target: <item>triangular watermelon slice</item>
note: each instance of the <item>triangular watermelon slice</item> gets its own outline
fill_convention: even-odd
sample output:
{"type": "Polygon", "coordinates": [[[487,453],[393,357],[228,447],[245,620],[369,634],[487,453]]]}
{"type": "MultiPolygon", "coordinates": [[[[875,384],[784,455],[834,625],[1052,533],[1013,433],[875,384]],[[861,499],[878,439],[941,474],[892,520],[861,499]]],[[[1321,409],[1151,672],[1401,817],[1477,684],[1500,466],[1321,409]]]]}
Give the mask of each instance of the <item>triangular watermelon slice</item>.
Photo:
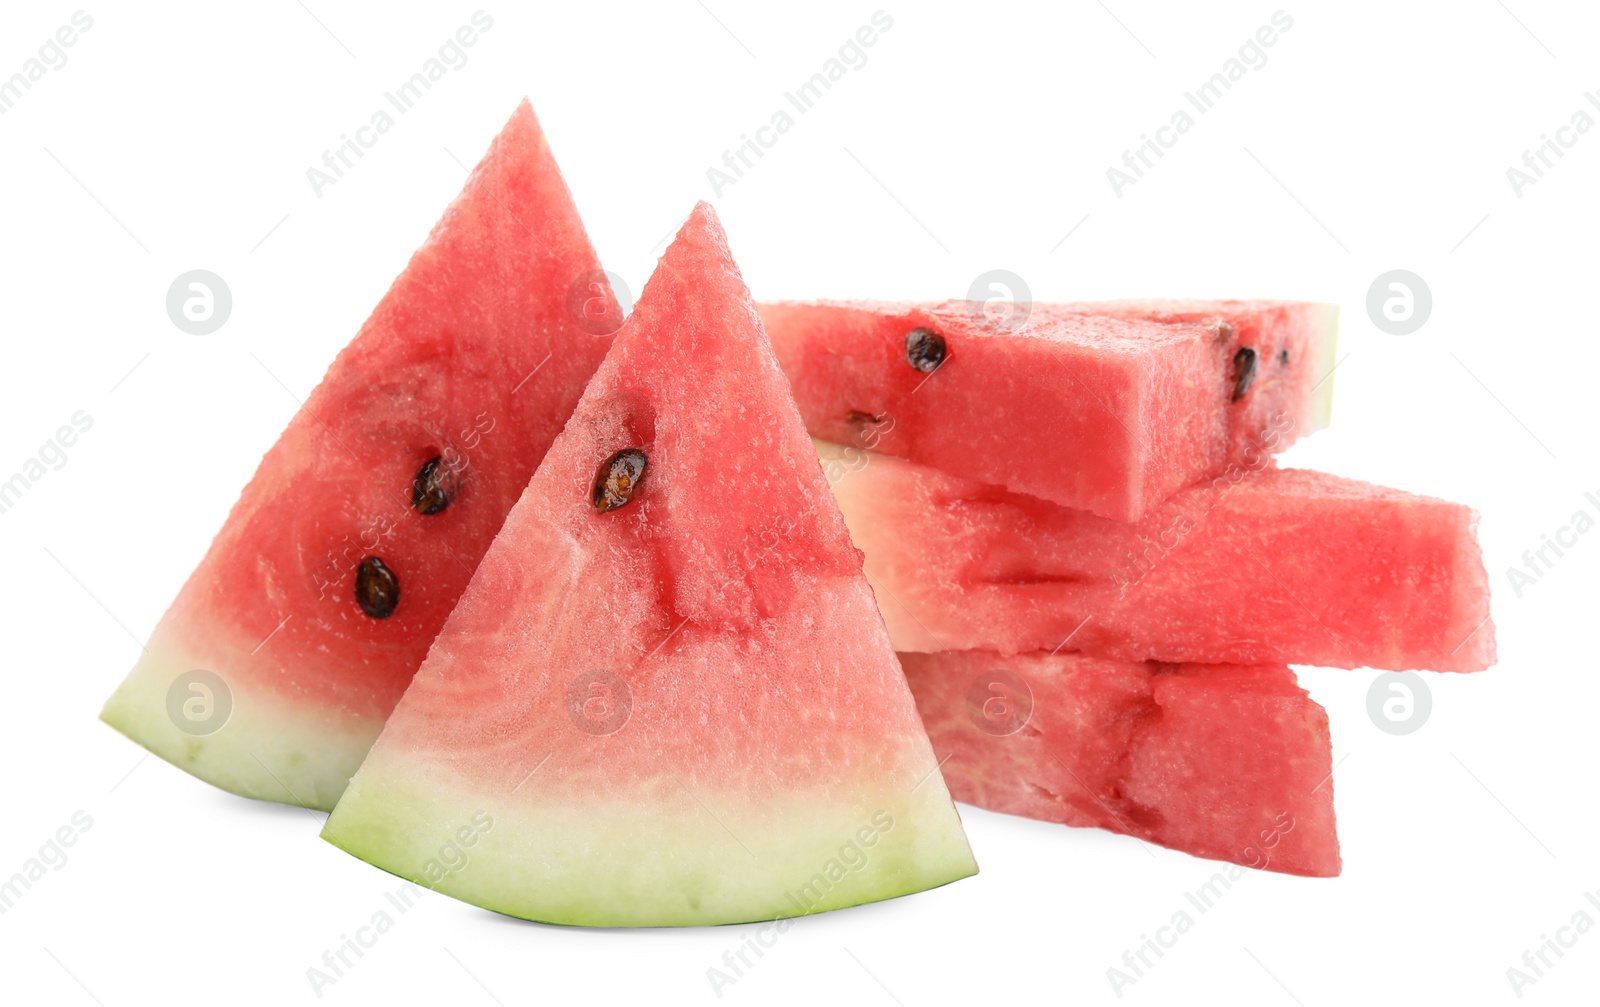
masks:
{"type": "Polygon", "coordinates": [[[772,351],[711,208],[702,202],[682,227],[563,433],[546,457],[322,834],[331,842],[390,872],[488,909],[546,922],[614,926],[722,924],[789,917],[917,892],[971,875],[977,869],[853,547],[772,351]]]}
{"type": "Polygon", "coordinates": [[[105,721],[173,764],[238,795],[331,809],[403,691],[512,505],[563,425],[610,343],[595,315],[621,317],[533,111],[524,99],[432,233],[262,461],[206,555],[154,632],[144,654],[101,713],[105,721]]]}

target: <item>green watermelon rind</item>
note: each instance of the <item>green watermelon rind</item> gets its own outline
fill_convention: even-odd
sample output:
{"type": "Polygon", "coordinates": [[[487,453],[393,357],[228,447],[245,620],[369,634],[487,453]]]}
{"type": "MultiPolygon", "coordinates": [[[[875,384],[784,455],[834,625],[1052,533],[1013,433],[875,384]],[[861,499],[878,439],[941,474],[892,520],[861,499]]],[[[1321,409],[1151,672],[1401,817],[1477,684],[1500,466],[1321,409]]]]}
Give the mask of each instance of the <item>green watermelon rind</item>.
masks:
{"type": "MultiPolygon", "coordinates": [[[[918,786],[887,790],[873,777],[849,794],[831,785],[824,799],[805,793],[776,794],[768,811],[777,830],[765,831],[735,811],[748,794],[682,793],[683,816],[666,822],[644,815],[620,794],[597,799],[563,813],[514,808],[515,798],[477,793],[459,781],[430,778],[427,771],[373,756],[363,767],[323,829],[322,838],[391,874],[494,912],[542,923],[579,926],[670,927],[741,924],[791,918],[923,892],[974,875],[978,870],[937,768],[918,786]],[[813,814],[811,828],[795,829],[797,814],[813,814]]],[[[663,779],[651,783],[664,789],[680,785],[663,779]]]]}
{"type": "Polygon", "coordinates": [[[100,719],[153,754],[220,789],[245,797],[330,811],[382,727],[382,719],[356,717],[333,709],[291,705],[275,695],[241,690],[238,683],[230,683],[231,713],[214,733],[199,736],[180,730],[169,714],[167,696],[175,681],[190,671],[215,665],[171,644],[158,632],[138,662],[103,707],[100,719]]]}

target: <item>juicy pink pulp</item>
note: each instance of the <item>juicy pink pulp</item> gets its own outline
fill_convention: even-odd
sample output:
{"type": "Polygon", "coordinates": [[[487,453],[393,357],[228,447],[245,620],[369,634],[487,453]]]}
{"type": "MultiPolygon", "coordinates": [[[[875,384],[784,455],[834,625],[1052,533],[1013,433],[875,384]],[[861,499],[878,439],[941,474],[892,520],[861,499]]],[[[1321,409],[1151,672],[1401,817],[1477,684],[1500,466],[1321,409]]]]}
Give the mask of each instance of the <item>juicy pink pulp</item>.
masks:
{"type": "Polygon", "coordinates": [[[550,451],[373,751],[442,760],[479,786],[512,785],[547,748],[561,749],[551,769],[581,789],[599,777],[619,787],[672,766],[712,789],[747,789],[758,795],[819,786],[830,772],[888,772],[905,751],[926,752],[925,741],[850,539],[718,226],[702,204],[675,240],[555,447],[550,451]],[[575,676],[598,669],[625,681],[631,709],[625,731],[590,745],[571,729],[565,691],[575,676]],[[626,447],[643,449],[649,461],[631,503],[598,514],[589,499],[603,461],[626,447]]]}
{"type": "Polygon", "coordinates": [[[859,302],[773,303],[759,308],[809,430],[821,439],[865,446],[958,475],[1121,520],[1133,520],[1184,485],[1221,472],[1252,454],[1280,450],[1322,421],[1315,408],[1323,343],[1331,340],[1331,309],[1310,304],[1223,301],[1093,305],[1033,305],[1025,323],[1015,328],[989,318],[970,302],[912,305],[859,302]],[[948,349],[942,364],[925,374],[907,363],[906,336],[919,327],[941,335],[948,349]],[[1236,382],[1237,356],[1248,345],[1256,356],[1252,379],[1236,382]]]}
{"type": "Polygon", "coordinates": [[[1269,469],[1203,483],[1180,491],[1135,523],[1118,522],[885,456],[857,454],[834,488],[875,587],[897,651],[980,650],[1004,653],[1065,649],[1135,660],[1254,663],[1277,662],[1400,670],[1477,671],[1495,662],[1495,643],[1486,573],[1475,534],[1477,515],[1463,506],[1312,471],[1269,469]]]}
{"type": "Polygon", "coordinates": [[[358,716],[382,718],[398,700],[508,512],[569,414],[611,340],[590,335],[567,312],[568,291],[580,277],[598,270],[599,265],[530,106],[524,100],[424,244],[269,452],[166,618],[165,628],[180,637],[228,638],[237,649],[219,669],[235,685],[358,716]],[[428,517],[411,508],[412,482],[425,461],[442,454],[460,461],[460,490],[444,511],[428,517]],[[368,554],[381,557],[400,579],[400,602],[389,618],[373,619],[356,605],[355,566],[368,554]]]}
{"type": "Polygon", "coordinates": [[[1071,825],[1104,828],[1200,856],[1290,874],[1333,877],[1341,871],[1332,796],[1331,746],[1326,715],[1283,666],[1163,665],[1040,653],[1009,658],[971,651],[902,655],[901,661],[953,797],[983,808],[1071,825]],[[1022,679],[1027,692],[1016,691],[1006,673],[1022,679]]]}

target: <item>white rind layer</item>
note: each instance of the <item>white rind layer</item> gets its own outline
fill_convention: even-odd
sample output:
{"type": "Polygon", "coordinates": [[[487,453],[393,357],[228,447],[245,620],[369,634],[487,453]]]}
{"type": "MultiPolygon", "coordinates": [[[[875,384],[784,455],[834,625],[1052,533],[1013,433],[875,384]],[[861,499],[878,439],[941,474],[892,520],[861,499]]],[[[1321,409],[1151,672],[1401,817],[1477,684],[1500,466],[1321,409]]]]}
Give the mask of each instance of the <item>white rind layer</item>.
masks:
{"type": "Polygon", "coordinates": [[[1320,383],[1316,384],[1306,408],[1303,434],[1309,434],[1327,427],[1331,420],[1334,379],[1333,372],[1337,365],[1337,340],[1339,308],[1335,305],[1324,305],[1318,304],[1306,309],[1315,312],[1319,323],[1312,329],[1318,336],[1316,378],[1320,383]]]}
{"type": "Polygon", "coordinates": [[[228,678],[225,660],[177,643],[158,628],[143,656],[102,709],[101,719],[145,748],[178,767],[222,789],[245,797],[298,805],[326,811],[331,810],[382,728],[382,719],[357,717],[321,704],[290,705],[276,696],[248,689],[228,678]],[[168,712],[168,694],[175,680],[196,668],[216,672],[228,687],[232,709],[224,724],[213,733],[200,736],[180,730],[168,712]]]}
{"type": "Polygon", "coordinates": [[[880,775],[754,800],[748,791],[721,791],[665,773],[640,780],[624,793],[574,793],[560,781],[559,750],[513,793],[488,794],[459,779],[442,763],[386,753],[381,746],[365,764],[324,828],[323,837],[386,871],[475,905],[517,917],[556,924],[621,927],[715,925],[791,918],[926,890],[975,874],[977,868],[937,766],[919,783],[907,773],[889,783],[880,775]]]}

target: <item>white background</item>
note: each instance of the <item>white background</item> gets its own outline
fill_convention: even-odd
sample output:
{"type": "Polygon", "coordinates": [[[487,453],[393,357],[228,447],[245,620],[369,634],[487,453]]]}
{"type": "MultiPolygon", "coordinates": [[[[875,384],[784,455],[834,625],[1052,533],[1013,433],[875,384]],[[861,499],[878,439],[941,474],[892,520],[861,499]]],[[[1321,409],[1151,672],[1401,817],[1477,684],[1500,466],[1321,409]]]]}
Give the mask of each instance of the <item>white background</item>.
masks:
{"type": "MultiPolygon", "coordinates": [[[[714,201],[755,296],[959,297],[987,269],[1014,270],[1040,300],[1121,296],[1263,296],[1338,301],[1344,308],[1333,427],[1292,450],[1289,461],[1469,502],[1480,510],[1502,660],[1486,675],[1429,677],[1435,708],[1420,732],[1394,738],[1367,719],[1368,672],[1306,670],[1303,679],[1332,717],[1345,871],[1336,881],[1249,874],[1122,998],[1128,1003],[1513,1003],[1506,969],[1580,910],[1600,883],[1595,770],[1597,534],[1587,535],[1518,599],[1505,572],[1600,492],[1595,446],[1594,238],[1600,129],[1587,135],[1519,199],[1505,173],[1598,89],[1595,10],[1541,0],[1294,5],[1292,30],[1144,178],[1117,198],[1105,173],[1279,9],[1272,3],[885,5],[894,27],[745,177],[714,201]],[[1382,334],[1363,309],[1372,279],[1394,267],[1418,272],[1433,290],[1433,316],[1412,336],[1382,334]]],[[[0,522],[5,642],[0,876],[9,875],[80,808],[94,819],[69,859],[0,918],[0,999],[12,1004],[312,1003],[306,969],[380,908],[397,881],[318,840],[321,815],[229,797],[142,753],[95,718],[266,449],[429,229],[518,99],[531,96],[603,260],[638,293],[667,237],[695,200],[714,196],[705,173],[880,8],[872,2],[490,5],[494,28],[340,183],[315,197],[305,173],[480,7],[270,0],[257,4],[106,4],[59,67],[0,117],[1,476],[17,470],[78,409],[93,415],[93,429],[0,522]],[[164,313],[167,285],[193,267],[218,272],[233,289],[233,316],[214,336],[184,335],[164,313]]],[[[1105,971],[1176,911],[1217,866],[1129,839],[961,809],[983,873],[939,891],[801,921],[721,997],[727,1003],[1115,1003],[1105,971]]],[[[717,1003],[706,972],[755,928],[595,933],[516,922],[431,894],[322,998],[328,1003],[717,1003]]],[[[78,8],[30,2],[0,12],[0,76],[10,76],[78,8]]],[[[1528,1003],[1573,1004],[1600,985],[1600,933],[1589,933],[1523,996],[1528,1003]]]]}

